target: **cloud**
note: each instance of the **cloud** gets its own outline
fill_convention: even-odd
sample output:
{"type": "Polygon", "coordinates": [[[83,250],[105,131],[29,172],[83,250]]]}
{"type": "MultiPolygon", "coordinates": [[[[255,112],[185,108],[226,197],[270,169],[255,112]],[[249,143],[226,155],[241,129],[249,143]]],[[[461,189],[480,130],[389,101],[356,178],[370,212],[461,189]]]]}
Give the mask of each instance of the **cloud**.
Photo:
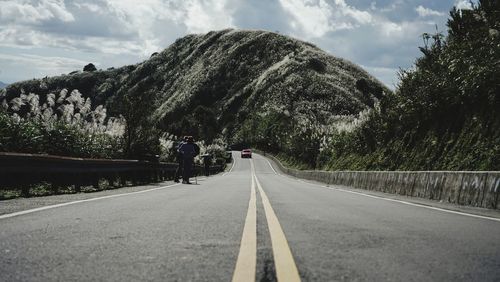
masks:
{"type": "Polygon", "coordinates": [[[77,59],[63,57],[51,56],[41,56],[30,54],[26,54],[22,53],[17,55],[9,54],[0,54],[0,60],[4,61],[8,61],[22,63],[37,67],[41,67],[47,69],[51,69],[56,68],[61,69],[65,69],[69,68],[72,69],[76,67],[84,66],[87,62],[77,59]]]}
{"type": "Polygon", "coordinates": [[[421,5],[420,5],[416,8],[415,9],[416,11],[420,17],[437,16],[444,16],[445,14],[441,12],[433,10],[429,8],[426,8],[421,5]]]}
{"type": "Polygon", "coordinates": [[[73,14],[68,11],[63,0],[38,0],[36,5],[27,1],[3,0],[5,1],[0,2],[0,23],[17,23],[34,24],[50,20],[57,20],[63,22],[70,22],[75,20],[73,14]]]}
{"type": "Polygon", "coordinates": [[[295,33],[304,38],[312,38],[322,36],[328,32],[339,30],[352,29],[360,25],[368,24],[372,21],[372,17],[370,13],[366,11],[362,11],[346,4],[344,0],[336,0],[331,4],[323,0],[279,0],[282,6],[292,17],[291,27],[295,33]]]}
{"type": "Polygon", "coordinates": [[[232,16],[231,17],[232,12],[228,8],[228,2],[223,0],[201,1],[190,0],[185,2],[185,17],[184,24],[186,25],[188,33],[203,33],[212,30],[222,29],[234,26],[232,16]]]}
{"type": "Polygon", "coordinates": [[[274,31],[289,34],[291,30],[290,24],[291,20],[290,15],[282,6],[278,1],[256,1],[234,0],[230,2],[229,10],[233,11],[232,16],[232,22],[236,27],[240,27],[246,29],[256,29],[274,31]]]}
{"type": "Polygon", "coordinates": [[[44,56],[22,53],[20,54],[0,54],[0,65],[9,71],[2,80],[13,82],[19,80],[12,76],[12,72],[23,71],[24,80],[30,77],[40,77],[58,75],[76,70],[80,70],[88,63],[82,60],[71,58],[56,56],[44,56]]]}
{"type": "Polygon", "coordinates": [[[66,3],[62,0],[9,0],[0,2],[0,46],[49,47],[56,47],[71,50],[78,49],[111,54],[124,54],[139,53],[143,58],[147,57],[153,52],[161,50],[177,38],[189,33],[201,33],[233,26],[231,12],[228,6],[229,0],[191,0],[181,1],[147,0],[140,1],[132,0],[76,0],[66,3]]]}
{"type": "Polygon", "coordinates": [[[381,8],[378,8],[377,6],[377,2],[373,1],[372,3],[371,1],[370,8],[371,10],[378,11],[384,13],[392,12],[394,11],[403,5],[405,3],[401,0],[396,0],[390,4],[381,8]]]}
{"type": "Polygon", "coordinates": [[[457,9],[462,10],[468,10],[472,9],[472,5],[471,5],[470,1],[466,0],[456,0],[454,5],[457,9]]]}

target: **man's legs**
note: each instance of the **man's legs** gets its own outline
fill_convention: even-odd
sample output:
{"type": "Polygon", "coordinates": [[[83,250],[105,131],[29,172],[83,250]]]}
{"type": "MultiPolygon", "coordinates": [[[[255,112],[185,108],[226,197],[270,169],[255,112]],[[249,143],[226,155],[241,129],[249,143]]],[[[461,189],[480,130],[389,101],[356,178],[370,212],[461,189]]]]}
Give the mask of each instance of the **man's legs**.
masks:
{"type": "Polygon", "coordinates": [[[189,179],[191,175],[191,171],[193,163],[193,159],[189,158],[185,159],[184,158],[183,175],[183,183],[185,183],[189,184],[189,179]]]}
{"type": "Polygon", "coordinates": [[[179,178],[180,178],[182,174],[183,176],[183,163],[182,159],[179,159],[178,162],[178,166],[176,170],[174,178],[174,182],[179,182],[179,178]]]}

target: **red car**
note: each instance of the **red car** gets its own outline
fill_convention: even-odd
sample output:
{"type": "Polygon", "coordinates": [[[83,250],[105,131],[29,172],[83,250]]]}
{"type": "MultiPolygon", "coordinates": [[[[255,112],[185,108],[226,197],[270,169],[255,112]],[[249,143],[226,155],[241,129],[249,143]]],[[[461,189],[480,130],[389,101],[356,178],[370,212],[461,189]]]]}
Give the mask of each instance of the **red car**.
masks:
{"type": "Polygon", "coordinates": [[[241,158],[252,158],[252,153],[250,149],[245,149],[241,151],[241,158]]]}

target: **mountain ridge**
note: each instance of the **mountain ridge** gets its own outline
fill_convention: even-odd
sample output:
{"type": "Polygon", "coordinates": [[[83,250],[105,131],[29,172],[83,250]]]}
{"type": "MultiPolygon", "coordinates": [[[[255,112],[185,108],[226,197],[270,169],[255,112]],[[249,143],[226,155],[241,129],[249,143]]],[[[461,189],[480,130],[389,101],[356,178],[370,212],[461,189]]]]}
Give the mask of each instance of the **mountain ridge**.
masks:
{"type": "Polygon", "coordinates": [[[90,72],[76,72],[56,77],[49,77],[14,83],[6,89],[6,100],[19,96],[22,91],[41,94],[59,91],[63,88],[79,90],[84,96],[91,97],[96,104],[105,104],[111,116],[124,113],[121,104],[125,97],[149,99],[151,116],[161,130],[178,135],[189,133],[210,140],[221,132],[227,137],[233,136],[248,117],[256,113],[263,114],[273,112],[279,112],[293,119],[305,119],[305,123],[325,125],[332,121],[333,116],[355,115],[373,106],[379,98],[390,90],[360,67],[346,60],[331,55],[312,44],[279,34],[260,30],[239,30],[227,29],[200,35],[190,35],[180,38],[161,52],[152,54],[150,58],[138,64],[90,72]]]}

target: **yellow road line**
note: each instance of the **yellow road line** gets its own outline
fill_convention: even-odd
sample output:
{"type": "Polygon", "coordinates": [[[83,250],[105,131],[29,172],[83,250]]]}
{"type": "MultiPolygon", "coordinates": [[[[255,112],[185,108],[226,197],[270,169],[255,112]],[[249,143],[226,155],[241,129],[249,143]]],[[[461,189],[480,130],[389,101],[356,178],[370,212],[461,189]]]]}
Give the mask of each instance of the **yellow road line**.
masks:
{"type": "Polygon", "coordinates": [[[246,218],[241,241],[240,248],[232,281],[234,282],[245,281],[249,281],[254,282],[256,274],[257,246],[257,239],[256,228],[257,224],[256,203],[256,194],[255,183],[252,172],[251,196],[250,196],[249,205],[246,218]]]}
{"type": "Polygon", "coordinates": [[[272,247],[277,279],[278,281],[289,282],[301,281],[294,259],[284,233],[276,215],[255,173],[255,169],[253,165],[253,159],[252,162],[252,173],[258,188],[259,193],[260,193],[267,221],[271,239],[272,247]]]}

